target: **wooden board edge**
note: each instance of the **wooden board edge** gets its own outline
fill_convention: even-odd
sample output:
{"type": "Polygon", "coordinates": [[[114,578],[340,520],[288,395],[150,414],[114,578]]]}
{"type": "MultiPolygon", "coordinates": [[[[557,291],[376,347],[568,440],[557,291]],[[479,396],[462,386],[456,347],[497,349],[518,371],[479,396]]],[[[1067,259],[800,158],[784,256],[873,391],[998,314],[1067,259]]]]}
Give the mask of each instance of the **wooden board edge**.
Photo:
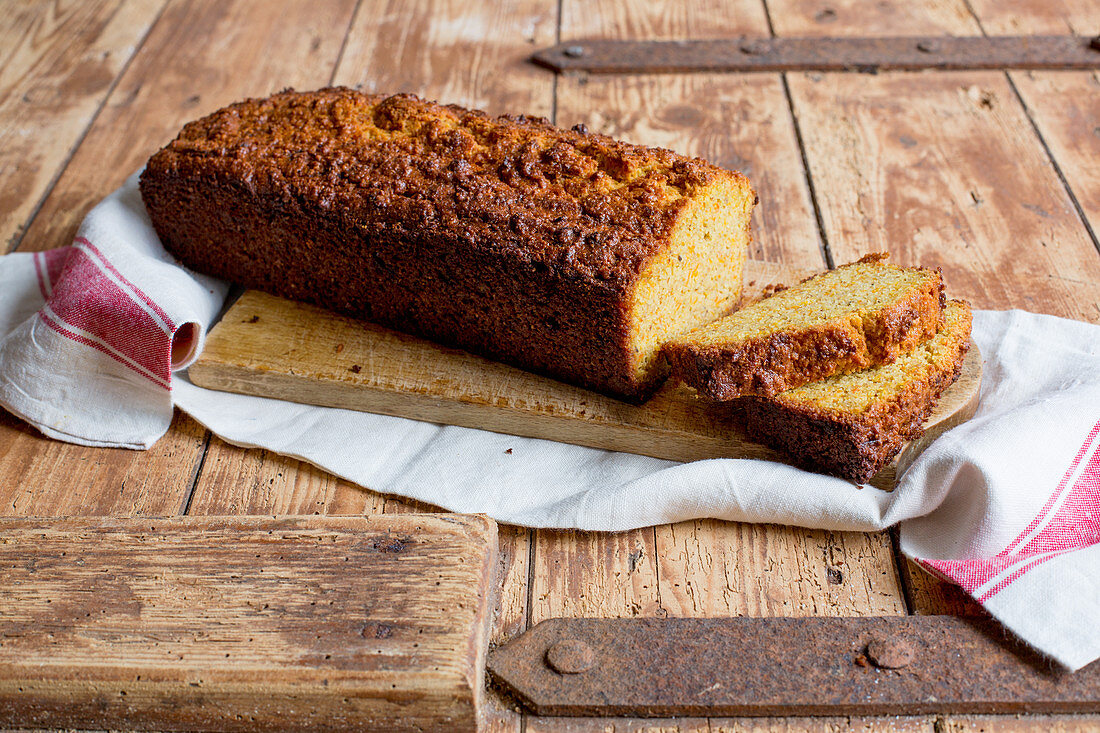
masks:
{"type": "MultiPolygon", "coordinates": [[[[694,433],[652,427],[646,429],[646,439],[639,444],[639,428],[602,422],[567,414],[543,414],[476,401],[446,400],[411,392],[397,395],[389,390],[344,382],[268,371],[254,371],[240,365],[195,363],[188,372],[191,380],[196,386],[219,391],[280,399],[304,404],[353,410],[531,438],[563,442],[584,447],[623,452],[681,462],[714,458],[730,457],[730,443],[717,438],[709,439],[694,433]],[[305,382],[315,384],[322,380],[329,391],[328,395],[303,401],[300,385],[305,382]],[[690,454],[685,452],[682,443],[685,439],[693,442],[690,454]],[[570,432],[570,440],[562,440],[565,425],[570,432]],[[682,442],[668,442],[675,438],[682,442]]],[[[770,449],[755,444],[748,450],[759,455],[739,456],[769,458],[775,455],[770,449]]]]}
{"type": "MultiPolygon", "coordinates": [[[[41,665],[32,658],[25,664],[8,664],[0,681],[0,699],[28,701],[26,705],[0,706],[0,727],[134,727],[154,729],[245,730],[259,729],[314,730],[314,711],[332,710],[333,700],[343,697],[345,707],[356,712],[348,720],[364,721],[363,715],[395,723],[394,730],[477,730],[483,716],[486,643],[494,606],[498,538],[497,523],[486,515],[437,513],[363,515],[237,515],[94,517],[0,517],[0,531],[4,544],[23,541],[32,543],[40,536],[82,537],[90,546],[99,543],[98,535],[115,534],[210,535],[216,540],[239,531],[252,535],[334,533],[370,537],[400,535],[431,525],[437,535],[447,534],[476,550],[476,577],[482,579],[463,652],[468,662],[459,674],[423,669],[378,673],[358,672],[352,680],[338,670],[304,671],[295,679],[252,681],[224,675],[214,687],[186,679],[135,678],[122,668],[112,668],[103,676],[92,680],[83,666],[53,667],[49,678],[41,678],[41,665]],[[269,707],[252,709],[242,701],[259,692],[272,703],[269,707]],[[405,697],[405,702],[384,700],[379,693],[392,687],[405,697]],[[402,724],[414,703],[418,706],[408,728],[402,724]]],[[[341,718],[332,721],[332,730],[347,730],[348,721],[341,718]]],[[[70,555],[79,543],[69,543],[70,555]]],[[[242,673],[248,676],[255,672],[247,667],[242,673]]]]}
{"type": "MultiPolygon", "coordinates": [[[[617,451],[680,462],[725,458],[743,458],[792,463],[779,452],[731,433],[729,441],[692,433],[648,428],[642,433],[635,427],[599,422],[570,415],[545,415],[485,403],[442,400],[428,395],[412,393],[395,394],[388,390],[334,380],[324,380],[329,393],[303,404],[354,410],[483,430],[522,437],[550,440],[599,449],[617,451]],[[570,440],[561,440],[567,427],[570,440]],[[738,454],[730,455],[735,445],[738,454]]],[[[896,458],[868,482],[877,488],[891,491],[896,479],[922,451],[943,433],[970,418],[977,409],[982,375],[980,351],[973,345],[965,358],[961,378],[945,391],[939,403],[955,398],[965,378],[977,386],[964,399],[955,413],[937,418],[942,408],[933,411],[922,437],[905,445],[896,458]]],[[[317,384],[319,378],[271,371],[252,370],[240,365],[197,362],[188,373],[197,386],[221,391],[301,402],[301,383],[317,384]]]]}
{"type": "Polygon", "coordinates": [[[166,527],[183,531],[239,529],[283,529],[292,530],[308,528],[310,524],[321,524],[348,531],[363,529],[377,530],[373,525],[401,526],[417,521],[438,521],[451,526],[464,525],[467,531],[495,541],[497,524],[492,518],[482,514],[467,514],[442,512],[395,514],[302,514],[264,515],[248,514],[105,516],[81,516],[59,517],[35,516],[0,516],[0,535],[16,530],[81,531],[91,530],[136,532],[166,527]]]}

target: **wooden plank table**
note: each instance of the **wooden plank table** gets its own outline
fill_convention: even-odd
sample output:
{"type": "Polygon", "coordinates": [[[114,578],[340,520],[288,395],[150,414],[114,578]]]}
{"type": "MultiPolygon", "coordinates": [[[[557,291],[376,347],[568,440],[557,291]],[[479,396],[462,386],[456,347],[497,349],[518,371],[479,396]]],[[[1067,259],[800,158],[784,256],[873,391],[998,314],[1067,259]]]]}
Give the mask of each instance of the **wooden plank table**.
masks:
{"type": "MultiPolygon", "coordinates": [[[[1100,76],[1090,72],[948,72],[861,74],[790,73],[556,77],[525,62],[530,52],[568,38],[663,39],[754,36],[1095,33],[1100,27],[1100,4],[1086,0],[728,0],[525,0],[492,2],[364,0],[100,0],[61,2],[17,2],[0,17],[0,252],[42,250],[68,243],[84,213],[170,138],[184,122],[240,98],[338,83],[373,91],[405,91],[496,112],[523,112],[694,155],[746,172],[760,192],[752,257],[815,269],[850,260],[869,250],[890,249],[896,261],[942,266],[951,294],[969,298],[978,308],[1020,308],[1100,323],[1100,76]]],[[[500,529],[501,595],[491,637],[496,643],[552,616],[886,615],[981,612],[957,592],[925,575],[900,557],[890,533],[860,534],[702,520],[615,534],[500,529]]],[[[401,513],[429,508],[360,489],[298,461],[227,445],[181,414],[163,439],[148,453],[87,448],[49,441],[6,413],[0,413],[0,516],[28,516],[401,513]]],[[[867,730],[1096,729],[1100,717],[921,717],[908,719],[560,720],[524,716],[490,696],[488,728],[500,731],[616,731],[867,730]]]]}

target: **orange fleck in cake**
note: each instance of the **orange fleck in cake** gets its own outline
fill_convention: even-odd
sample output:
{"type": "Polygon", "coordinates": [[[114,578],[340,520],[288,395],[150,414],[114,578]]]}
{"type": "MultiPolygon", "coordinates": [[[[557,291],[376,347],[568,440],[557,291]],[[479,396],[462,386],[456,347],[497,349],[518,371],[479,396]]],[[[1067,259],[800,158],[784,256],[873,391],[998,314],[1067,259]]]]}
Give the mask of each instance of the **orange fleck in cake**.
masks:
{"type": "Polygon", "coordinates": [[[670,338],[726,314],[738,301],[755,194],[744,176],[670,151],[622,143],[578,128],[564,130],[532,117],[492,117],[480,112],[423,101],[412,95],[375,96],[342,87],[303,93],[291,91],[234,104],[186,126],[175,140],[152,157],[141,178],[141,191],[154,226],[167,250],[193,269],[286,297],[313,303],[633,401],[650,395],[668,372],[659,348],[670,338]]]}
{"type": "Polygon", "coordinates": [[[720,320],[672,339],[663,349],[676,376],[708,398],[726,401],[742,395],[770,396],[825,377],[886,363],[934,335],[940,326],[944,300],[942,278],[937,270],[900,267],[886,262],[884,254],[872,254],[854,262],[820,274],[749,305],[720,320]]]}
{"type": "Polygon", "coordinates": [[[967,302],[952,300],[947,303],[941,328],[933,338],[902,354],[890,364],[820,380],[770,397],[744,397],[730,402],[751,438],[782,450],[804,466],[861,482],[871,479],[900,449],[905,442],[921,435],[922,427],[943,390],[957,379],[970,342],[971,310],[967,302]]]}

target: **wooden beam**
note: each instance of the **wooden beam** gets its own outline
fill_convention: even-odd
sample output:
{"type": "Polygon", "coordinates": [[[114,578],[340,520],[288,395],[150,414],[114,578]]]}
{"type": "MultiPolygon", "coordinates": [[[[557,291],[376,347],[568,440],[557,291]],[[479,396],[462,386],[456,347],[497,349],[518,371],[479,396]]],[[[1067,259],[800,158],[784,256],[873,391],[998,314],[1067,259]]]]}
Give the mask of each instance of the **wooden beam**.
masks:
{"type": "Polygon", "coordinates": [[[4,622],[0,653],[0,725],[250,731],[316,730],[475,731],[481,699],[496,543],[496,524],[485,518],[446,514],[369,517],[195,517],[122,519],[0,520],[0,617],[4,622]]]}
{"type": "Polygon", "coordinates": [[[1091,0],[966,0],[984,29],[991,34],[1003,34],[1016,33],[1027,34],[1070,33],[1082,36],[1095,36],[1100,29],[1100,6],[1091,0]]]}

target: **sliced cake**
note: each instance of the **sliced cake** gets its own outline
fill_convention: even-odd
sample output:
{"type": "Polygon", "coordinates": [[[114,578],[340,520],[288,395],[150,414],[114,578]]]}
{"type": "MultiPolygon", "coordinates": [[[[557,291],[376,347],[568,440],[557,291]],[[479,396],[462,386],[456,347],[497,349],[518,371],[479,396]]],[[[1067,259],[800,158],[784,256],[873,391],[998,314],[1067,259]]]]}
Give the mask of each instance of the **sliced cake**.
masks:
{"type": "Polygon", "coordinates": [[[672,365],[673,374],[708,398],[727,401],[743,395],[769,396],[831,376],[885,364],[934,335],[941,324],[944,299],[942,278],[937,269],[900,267],[886,262],[885,254],[870,254],[855,262],[815,276],[747,306],[726,317],[670,340],[663,352],[672,365]]]}
{"type": "Polygon", "coordinates": [[[957,379],[970,342],[971,310],[967,302],[951,300],[947,303],[941,328],[934,337],[900,356],[890,364],[816,381],[768,398],[746,397],[730,402],[751,438],[786,452],[808,468],[865,483],[899,451],[904,442],[918,437],[941,392],[957,379]]]}

